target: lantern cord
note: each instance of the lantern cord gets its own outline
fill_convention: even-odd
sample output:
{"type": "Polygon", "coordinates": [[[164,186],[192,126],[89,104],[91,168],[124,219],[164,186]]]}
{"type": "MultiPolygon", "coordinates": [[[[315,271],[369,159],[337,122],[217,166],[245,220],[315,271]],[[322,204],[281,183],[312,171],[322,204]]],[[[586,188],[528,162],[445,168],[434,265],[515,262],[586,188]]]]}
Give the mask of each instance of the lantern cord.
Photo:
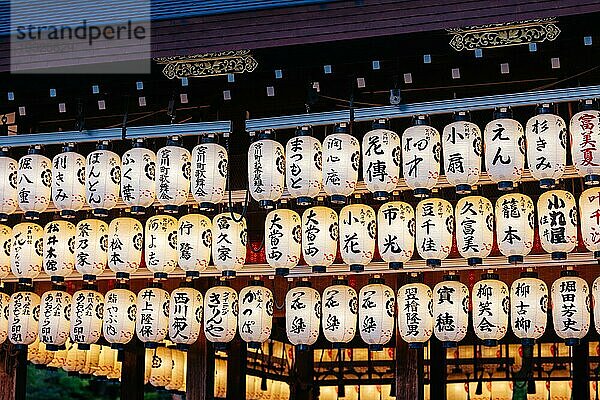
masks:
{"type": "MultiPolygon", "coordinates": [[[[283,303],[280,305],[278,305],[276,299],[274,295],[274,303],[275,307],[277,310],[281,310],[285,308],[285,297],[283,303]]],[[[286,294],[291,288],[291,282],[288,281],[288,287],[286,291],[286,294]]],[[[263,240],[263,246],[264,244],[264,238],[263,240]]]]}
{"type": "MultiPolygon", "coordinates": [[[[264,234],[261,241],[261,243],[257,249],[254,248],[251,243],[249,243],[249,247],[252,252],[255,253],[260,253],[264,247],[265,245],[265,239],[264,234]]],[[[233,215],[232,213],[232,217],[233,219],[233,215]]],[[[238,220],[237,222],[239,222],[238,220]]]]}

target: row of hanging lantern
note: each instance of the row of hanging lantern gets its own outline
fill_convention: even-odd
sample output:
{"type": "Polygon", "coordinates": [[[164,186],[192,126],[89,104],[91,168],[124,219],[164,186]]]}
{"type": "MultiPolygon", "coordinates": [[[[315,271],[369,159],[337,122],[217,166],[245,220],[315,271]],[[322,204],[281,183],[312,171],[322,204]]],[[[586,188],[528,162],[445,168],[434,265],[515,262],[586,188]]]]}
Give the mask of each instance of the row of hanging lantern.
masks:
{"type": "Polygon", "coordinates": [[[6,149],[0,152],[0,174],[5,177],[0,186],[0,219],[4,220],[19,207],[28,219],[35,219],[49,207],[51,200],[64,218],[71,218],[87,204],[97,216],[107,216],[109,210],[116,206],[120,197],[133,214],[141,214],[157,200],[164,208],[166,213],[174,213],[187,201],[190,193],[203,210],[212,210],[224,197],[228,163],[227,151],[217,143],[215,135],[203,136],[200,144],[194,147],[191,153],[183,147],[179,137],[170,137],[165,146],[155,152],[145,147],[144,140],[135,140],[131,149],[121,156],[109,150],[109,143],[105,141],[99,143],[96,149],[86,157],[75,152],[75,145],[71,143],[63,146],[63,152],[50,159],[43,155],[41,145],[34,145],[18,162],[8,156],[6,149]]]}
{"type": "MultiPolygon", "coordinates": [[[[577,344],[589,331],[590,313],[594,314],[595,327],[600,333],[600,302],[592,300],[600,298],[600,277],[593,282],[592,288],[572,270],[565,270],[548,291],[547,285],[533,272],[525,272],[509,287],[493,273],[486,273],[473,287],[471,293],[457,275],[449,274],[433,288],[413,280],[399,288],[396,294],[380,277],[373,278],[357,293],[344,279],[337,279],[321,294],[304,279],[285,296],[286,331],[289,341],[299,350],[306,350],[315,343],[322,331],[325,338],[339,348],[353,340],[357,329],[363,341],[373,350],[381,350],[394,334],[396,317],[399,335],[414,348],[420,347],[434,335],[448,347],[452,347],[465,338],[469,327],[469,311],[472,304],[472,327],[476,336],[487,346],[494,346],[507,334],[509,326],[522,343],[531,345],[545,333],[547,322],[548,304],[551,299],[553,327],[557,335],[569,345],[577,344]]],[[[202,325],[207,339],[219,350],[237,334],[252,348],[259,348],[271,335],[274,302],[272,293],[260,280],[253,280],[238,293],[222,281],[221,285],[210,288],[204,296],[187,283],[170,294],[154,283],[136,295],[122,285],[110,290],[104,297],[91,288],[76,292],[72,297],[63,291],[52,290],[43,294],[40,303],[39,296],[31,292],[19,291],[11,296],[1,295],[0,337],[22,347],[41,341],[47,351],[58,351],[70,342],[81,350],[88,350],[99,340],[101,332],[112,348],[119,349],[136,335],[148,349],[156,350],[167,337],[180,350],[185,350],[197,340],[202,325]]]]}
{"type": "MultiPolygon", "coordinates": [[[[469,192],[479,182],[483,155],[490,179],[497,184],[500,190],[511,190],[521,178],[525,168],[526,150],[530,172],[543,188],[553,187],[563,175],[565,170],[569,137],[565,121],[555,113],[549,103],[537,107],[536,115],[528,120],[525,128],[512,117],[512,111],[504,106],[495,110],[493,120],[486,125],[483,134],[477,125],[471,122],[468,112],[455,112],[453,122],[444,128],[442,134],[429,124],[428,116],[421,115],[413,117],[413,125],[404,131],[401,136],[387,129],[385,120],[375,120],[372,130],[365,134],[362,140],[362,174],[367,188],[377,200],[386,200],[397,187],[401,175],[416,197],[427,197],[438,182],[442,165],[448,181],[461,195],[469,192]]],[[[269,130],[258,135],[258,140],[251,144],[248,154],[248,178],[251,196],[267,209],[282,197],[284,185],[301,206],[309,204],[323,189],[333,203],[344,204],[358,183],[361,146],[356,138],[349,134],[347,124],[343,123],[336,126],[333,133],[327,136],[322,144],[312,136],[309,127],[299,128],[293,138],[288,141],[285,148],[273,139],[273,132],[269,130]]],[[[592,100],[580,104],[581,111],[571,118],[570,125],[572,159],[579,176],[584,177],[587,185],[600,183],[600,156],[594,144],[600,139],[600,113],[592,100]]]]}

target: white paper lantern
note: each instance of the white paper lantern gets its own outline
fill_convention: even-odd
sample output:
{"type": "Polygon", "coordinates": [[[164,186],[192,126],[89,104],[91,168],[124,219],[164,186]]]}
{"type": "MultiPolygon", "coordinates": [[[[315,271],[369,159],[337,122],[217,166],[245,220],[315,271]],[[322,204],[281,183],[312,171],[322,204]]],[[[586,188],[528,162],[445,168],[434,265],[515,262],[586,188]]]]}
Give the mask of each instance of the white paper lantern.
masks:
{"type": "Polygon", "coordinates": [[[5,225],[0,224],[0,281],[4,278],[10,273],[11,267],[11,245],[13,233],[11,228],[5,225]]]}
{"type": "Polygon", "coordinates": [[[108,150],[108,143],[102,142],[97,145],[97,149],[89,154],[86,159],[85,174],[86,172],[86,194],[87,202],[97,216],[107,216],[109,210],[115,207],[118,201],[121,181],[121,158],[115,153],[108,150]]]}
{"type": "Polygon", "coordinates": [[[547,323],[548,299],[548,289],[546,284],[541,280],[537,278],[537,274],[532,272],[522,272],[520,278],[514,281],[511,287],[510,300],[511,314],[510,319],[513,332],[517,338],[521,339],[521,343],[525,345],[533,345],[535,340],[539,339],[545,332],[547,323]]]}
{"type": "Polygon", "coordinates": [[[581,233],[584,245],[590,251],[594,252],[594,256],[596,259],[600,259],[600,188],[594,187],[586,190],[582,193],[579,199],[581,233]]]}
{"type": "Polygon", "coordinates": [[[145,347],[153,348],[166,338],[168,332],[169,322],[169,307],[170,297],[168,292],[160,287],[160,284],[153,283],[150,287],[143,289],[138,293],[137,298],[136,331],[136,335],[145,345],[145,347]]]}
{"type": "Polygon", "coordinates": [[[433,303],[434,333],[435,337],[442,342],[445,347],[456,347],[458,342],[465,338],[468,328],[469,295],[469,291],[466,285],[458,281],[458,276],[454,275],[444,276],[444,280],[436,285],[433,290],[433,303]]]}
{"type": "Polygon", "coordinates": [[[400,178],[401,152],[401,144],[399,135],[391,130],[384,129],[385,121],[382,125],[379,121],[374,123],[373,129],[365,134],[362,141],[363,178],[368,190],[373,193],[373,198],[377,200],[387,200],[390,194],[396,187],[400,178]]]}
{"type": "Polygon", "coordinates": [[[53,355],[52,361],[47,365],[48,369],[53,370],[62,369],[66,361],[67,353],[67,349],[70,344],[68,339],[65,344],[58,349],[60,350],[55,351],[53,355]]]}
{"type": "Polygon", "coordinates": [[[469,113],[465,112],[459,112],[454,114],[454,121],[444,127],[442,138],[442,143],[445,175],[448,183],[456,187],[456,192],[460,194],[466,194],[471,192],[471,188],[478,183],[481,171],[482,141],[482,133],[478,126],[470,121],[469,113]]]}
{"type": "Polygon", "coordinates": [[[372,261],[375,249],[376,227],[376,215],[374,211],[370,206],[361,204],[354,204],[343,207],[340,212],[339,223],[340,250],[343,261],[350,266],[350,271],[359,272],[364,270],[364,266],[368,265],[372,261]]]}
{"type": "Polygon", "coordinates": [[[148,269],[153,272],[156,279],[166,279],[168,274],[174,271],[176,267],[178,258],[177,235],[178,223],[177,219],[172,216],[166,215],[156,215],[147,220],[145,226],[145,262],[148,269]]]}
{"type": "Polygon", "coordinates": [[[575,249],[578,243],[577,232],[577,216],[576,201],[573,195],[569,192],[561,190],[553,190],[545,192],[539,197],[537,205],[538,211],[538,215],[539,235],[542,248],[547,252],[552,254],[552,259],[563,260],[567,258],[567,254],[575,249]]]}
{"type": "Polygon", "coordinates": [[[0,345],[5,342],[8,337],[9,332],[8,328],[9,306],[10,300],[10,296],[0,290],[0,345]]]}
{"type": "Polygon", "coordinates": [[[413,256],[415,243],[415,216],[413,208],[409,204],[398,201],[384,203],[380,207],[377,214],[377,228],[378,248],[381,258],[389,264],[389,268],[397,270],[402,268],[404,263],[410,260],[413,256]]]}
{"type": "Polygon", "coordinates": [[[545,188],[553,187],[556,183],[563,175],[566,163],[566,150],[568,138],[568,134],[565,122],[562,118],[557,115],[552,114],[552,110],[548,104],[537,108],[538,114],[528,120],[525,129],[527,144],[527,158],[530,172],[534,178],[540,182],[540,187],[545,188]]]}
{"type": "Polygon", "coordinates": [[[45,343],[48,351],[57,351],[59,347],[64,345],[69,337],[70,325],[70,320],[72,297],[66,292],[64,287],[58,286],[59,290],[55,289],[44,293],[41,298],[39,325],[38,332],[40,340],[45,343]]]}
{"type": "Polygon", "coordinates": [[[132,339],[134,335],[136,326],[136,314],[137,310],[136,301],[136,295],[128,289],[126,285],[118,283],[115,288],[106,293],[103,313],[102,330],[104,338],[110,343],[112,348],[120,349],[132,339]]]}
{"type": "Polygon", "coordinates": [[[18,206],[21,210],[25,212],[25,218],[30,219],[35,219],[39,218],[39,214],[45,211],[50,204],[51,196],[52,174],[52,164],[50,159],[42,155],[40,146],[36,146],[29,149],[28,154],[20,158],[18,167],[17,176],[18,206]]]}
{"type": "Polygon", "coordinates": [[[473,326],[476,336],[483,341],[485,346],[497,346],[498,341],[504,337],[508,329],[509,297],[509,290],[507,285],[498,279],[498,275],[494,274],[484,274],[481,280],[475,283],[472,290],[473,314],[473,326]]]}
{"type": "Polygon", "coordinates": [[[165,206],[165,212],[170,213],[177,213],[180,206],[184,204],[188,199],[190,190],[191,156],[189,151],[183,147],[178,138],[174,137],[169,140],[166,146],[158,150],[157,155],[157,174],[155,186],[156,196],[159,202],[165,206]]]}
{"type": "Polygon", "coordinates": [[[336,126],[333,134],[326,136],[323,145],[323,189],[330,198],[330,201],[335,204],[346,204],[346,198],[354,192],[358,179],[358,173],[360,161],[360,144],[356,138],[347,133],[347,127],[344,124],[336,126]]]}
{"type": "Polygon", "coordinates": [[[33,343],[38,338],[38,327],[40,308],[40,297],[36,294],[30,291],[20,291],[11,295],[8,310],[8,325],[9,339],[11,343],[20,347],[27,346],[33,343]]]}
{"type": "Polygon", "coordinates": [[[551,287],[552,313],[554,329],[558,337],[565,340],[566,346],[573,346],[579,344],[580,340],[586,336],[588,332],[590,323],[590,294],[588,284],[573,271],[566,270],[561,273],[561,277],[554,282],[551,287]]]}
{"type": "Polygon", "coordinates": [[[441,142],[441,138],[439,132],[433,127],[428,125],[428,119],[424,116],[418,116],[413,119],[413,125],[405,130],[402,136],[403,162],[403,176],[408,187],[412,189],[415,197],[427,197],[431,194],[431,189],[436,186],[440,174],[441,142]]]}
{"type": "MultiPolygon", "coordinates": [[[[166,390],[180,392],[181,386],[183,385],[185,377],[184,378],[186,359],[186,353],[179,350],[171,349],[172,368],[171,373],[171,378],[169,383],[165,387],[166,390]]],[[[185,393],[185,391],[182,392],[185,393]]]]}
{"type": "Polygon", "coordinates": [[[108,346],[101,346],[98,364],[96,371],[92,374],[96,377],[101,377],[105,378],[109,375],[112,370],[114,364],[114,360],[117,356],[117,350],[112,349],[108,346]]]}
{"type": "Polygon", "coordinates": [[[248,151],[248,174],[249,190],[253,199],[259,202],[260,207],[267,209],[274,209],[274,202],[278,201],[283,193],[285,182],[285,156],[283,146],[279,143],[272,139],[273,135],[270,132],[259,135],[258,140],[251,144],[248,151]]]}
{"type": "Polygon", "coordinates": [[[47,223],[44,229],[43,244],[43,270],[51,277],[53,281],[63,281],[65,277],[71,274],[75,265],[75,239],[76,229],[75,225],[70,222],[62,220],[57,220],[47,223]]]}
{"type": "Polygon", "coordinates": [[[221,271],[223,276],[233,277],[244,265],[246,257],[247,233],[246,220],[239,214],[229,212],[225,212],[214,216],[212,226],[212,256],[213,262],[216,268],[221,271]]]}
{"type": "Polygon", "coordinates": [[[327,207],[319,206],[307,209],[302,216],[302,254],[307,265],[311,267],[313,272],[326,272],[327,267],[333,264],[337,253],[338,241],[338,217],[335,211],[327,207]]]}
{"type": "Polygon", "coordinates": [[[85,171],[86,159],[80,154],[76,153],[73,145],[68,145],[63,148],[63,152],[55,156],[52,160],[52,200],[56,208],[61,212],[61,216],[65,218],[74,218],[76,212],[82,209],[86,200],[85,171]]]}
{"type": "Polygon", "coordinates": [[[363,341],[368,344],[371,351],[379,351],[383,350],[383,345],[387,344],[391,338],[394,332],[395,297],[393,289],[384,284],[384,280],[380,278],[371,278],[368,285],[362,288],[359,293],[359,309],[358,314],[360,335],[363,341]]]}
{"type": "Polygon", "coordinates": [[[171,354],[172,350],[166,347],[158,347],[153,351],[151,362],[151,368],[149,382],[152,386],[159,387],[164,387],[168,385],[171,379],[172,367],[173,367],[171,354]]]}
{"type": "Polygon", "coordinates": [[[217,204],[223,200],[225,192],[228,169],[228,155],[226,149],[215,142],[215,137],[202,137],[202,143],[194,147],[192,153],[191,176],[191,191],[194,198],[199,204],[201,210],[213,210],[217,204]]]}
{"type": "Polygon", "coordinates": [[[318,195],[322,188],[323,175],[322,168],[322,146],[320,141],[312,136],[312,128],[304,126],[296,130],[295,136],[288,141],[285,148],[286,160],[286,186],[289,193],[295,199],[297,204],[302,206],[311,205],[314,197],[318,195]]]}
{"type": "Polygon", "coordinates": [[[343,345],[350,342],[354,337],[356,332],[358,308],[358,296],[356,291],[348,285],[347,280],[334,280],[333,285],[328,287],[323,291],[322,302],[322,307],[323,311],[322,322],[323,332],[326,339],[337,347],[343,347],[343,345]]]}
{"type": "Polygon", "coordinates": [[[104,303],[105,299],[103,295],[97,291],[96,285],[86,284],[83,289],[75,292],[73,296],[70,319],[70,337],[72,342],[77,344],[82,349],[89,349],[89,345],[97,342],[102,334],[102,325],[104,313],[104,303]]]}
{"type": "Polygon", "coordinates": [[[220,350],[224,349],[226,344],[234,338],[237,330],[238,308],[238,294],[230,287],[224,286],[225,282],[220,282],[221,285],[210,288],[205,294],[204,301],[204,319],[203,323],[205,335],[208,340],[214,343],[215,349],[220,350]]]}
{"type": "Polygon", "coordinates": [[[80,371],[84,367],[86,358],[86,351],[82,349],[79,349],[77,345],[74,344],[67,348],[67,355],[62,369],[67,372],[72,373],[76,373],[80,371]]]}
{"type": "Polygon", "coordinates": [[[487,171],[491,180],[498,184],[498,189],[504,191],[511,190],[516,182],[520,181],[524,169],[525,157],[525,138],[522,125],[517,121],[512,118],[512,112],[506,108],[502,108],[494,113],[494,119],[486,125],[484,132],[485,163],[487,171]]]}
{"type": "Polygon", "coordinates": [[[427,265],[432,266],[440,266],[442,261],[449,256],[452,245],[452,235],[454,231],[454,215],[452,205],[444,199],[435,198],[420,201],[416,208],[416,244],[418,254],[427,261],[427,265]]]}
{"type": "Polygon", "coordinates": [[[588,185],[595,185],[600,183],[600,153],[598,147],[600,140],[600,112],[595,107],[592,101],[588,100],[580,104],[581,111],[572,116],[570,122],[571,144],[571,153],[574,165],[579,175],[584,178],[584,182],[588,185]]]}
{"type": "Polygon", "coordinates": [[[7,148],[2,148],[0,151],[0,176],[5,177],[0,183],[0,221],[6,221],[9,215],[13,214],[16,210],[18,205],[18,192],[17,188],[18,162],[8,156],[7,148]]]}
{"type": "Polygon", "coordinates": [[[251,281],[249,286],[244,287],[239,294],[239,304],[238,327],[241,339],[249,343],[247,347],[257,349],[270,337],[272,328],[273,308],[273,296],[271,290],[264,287],[263,281],[251,281]]]}
{"type": "Polygon", "coordinates": [[[284,276],[288,274],[290,269],[294,268],[298,263],[300,259],[302,230],[301,225],[301,218],[295,211],[288,209],[279,209],[271,211],[266,217],[265,222],[265,237],[266,259],[270,267],[275,268],[276,274],[284,276]]]}
{"type": "Polygon", "coordinates": [[[145,210],[153,204],[156,196],[155,182],[156,178],[155,174],[156,170],[156,154],[144,146],[143,140],[136,140],[133,144],[133,148],[125,152],[122,157],[121,196],[125,204],[131,207],[131,214],[144,214],[145,210]]]}
{"type": "Polygon", "coordinates": [[[201,293],[192,287],[192,282],[185,282],[182,286],[172,291],[170,296],[169,315],[169,339],[176,344],[179,349],[185,350],[198,339],[201,326],[203,311],[203,297],[201,293]]]}
{"type": "Polygon", "coordinates": [[[86,219],[79,222],[76,227],[75,246],[76,270],[83,275],[83,280],[95,280],[97,275],[100,275],[106,269],[108,254],[108,225],[103,221],[96,219],[86,219]]]}
{"type": "Polygon", "coordinates": [[[188,214],[179,219],[177,240],[179,249],[178,256],[178,263],[180,268],[186,272],[186,276],[193,277],[198,277],[208,266],[211,258],[212,240],[212,222],[208,217],[198,214],[188,214]]]}
{"type": "Polygon", "coordinates": [[[496,233],[499,250],[504,255],[508,257],[509,263],[518,263],[523,262],[523,257],[529,254],[533,246],[534,236],[534,223],[535,219],[533,201],[526,195],[516,193],[514,194],[507,194],[499,198],[496,202],[495,208],[496,224],[496,233]]]}
{"type": "MultiPolygon", "coordinates": [[[[600,276],[593,281],[591,292],[593,308],[593,314],[596,332],[600,332],[600,276]]],[[[0,332],[0,343],[2,342],[1,335],[2,335],[0,332]]],[[[2,320],[2,316],[0,316],[0,321],[2,320]]],[[[0,324],[1,327],[1,321],[0,324]]],[[[1,299],[0,302],[1,304],[1,299]]],[[[0,309],[1,311],[1,306],[0,309]]]]}
{"type": "Polygon", "coordinates": [[[100,352],[101,346],[96,344],[90,345],[90,349],[85,351],[85,362],[83,368],[79,370],[80,376],[84,378],[90,378],[97,368],[99,363],[100,357],[100,352]]]}
{"type": "Polygon", "coordinates": [[[143,247],[143,227],[140,221],[133,218],[124,217],[120,217],[112,220],[109,225],[108,230],[108,266],[110,270],[116,273],[117,280],[121,278],[126,279],[140,267],[143,247]]]}
{"type": "Polygon", "coordinates": [[[300,281],[296,287],[287,292],[285,301],[286,307],[286,311],[285,315],[286,321],[286,329],[287,337],[297,350],[307,350],[315,343],[319,336],[321,317],[321,297],[318,291],[310,287],[309,281],[300,281]]]}
{"type": "Polygon", "coordinates": [[[487,198],[479,196],[469,196],[461,198],[457,203],[455,211],[456,227],[456,238],[458,251],[462,257],[467,258],[469,265],[473,266],[482,263],[484,258],[489,256],[493,246],[494,236],[494,222],[493,205],[487,198]]]}
{"type": "Polygon", "coordinates": [[[41,271],[43,262],[43,237],[44,231],[42,227],[34,223],[24,222],[26,223],[20,223],[14,226],[12,231],[11,248],[11,270],[14,275],[21,280],[30,280],[37,277],[41,271]]]}
{"type": "Polygon", "coordinates": [[[399,288],[397,294],[398,316],[398,328],[401,338],[409,344],[409,348],[422,348],[424,343],[428,341],[433,333],[433,296],[431,288],[422,283],[409,283],[399,288]]]}

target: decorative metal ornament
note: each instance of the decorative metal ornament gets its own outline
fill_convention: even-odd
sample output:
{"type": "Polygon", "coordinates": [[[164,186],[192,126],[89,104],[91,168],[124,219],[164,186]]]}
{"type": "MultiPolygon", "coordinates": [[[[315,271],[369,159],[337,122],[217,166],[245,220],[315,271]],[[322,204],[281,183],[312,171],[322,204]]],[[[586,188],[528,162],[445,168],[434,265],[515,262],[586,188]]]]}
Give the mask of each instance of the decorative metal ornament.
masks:
{"type": "Polygon", "coordinates": [[[311,267],[313,272],[326,272],[327,267],[333,264],[337,253],[338,239],[338,217],[335,211],[327,207],[319,206],[307,209],[302,216],[302,254],[307,265],[311,267]]]}
{"type": "Polygon", "coordinates": [[[494,209],[492,204],[487,198],[479,196],[469,196],[462,198],[457,202],[455,212],[456,226],[457,236],[456,234],[457,247],[461,256],[467,259],[469,265],[473,266],[483,263],[483,259],[490,255],[494,241],[494,209]]]}
{"type": "Polygon", "coordinates": [[[454,215],[452,206],[447,200],[435,198],[420,201],[417,206],[416,211],[416,241],[417,251],[420,256],[424,258],[429,266],[440,266],[443,260],[449,256],[452,245],[452,237],[454,230],[454,215]]]}
{"type": "Polygon", "coordinates": [[[533,247],[535,218],[533,201],[526,195],[516,193],[514,194],[507,194],[499,198],[496,202],[495,208],[496,224],[496,235],[499,249],[502,254],[508,257],[509,263],[522,263],[524,256],[528,255],[533,247]]]}
{"type": "Polygon", "coordinates": [[[393,289],[384,284],[384,280],[380,278],[371,278],[369,283],[360,290],[358,302],[358,309],[359,329],[360,335],[363,341],[368,344],[371,351],[379,351],[383,350],[383,346],[388,343],[394,332],[395,295],[393,289]]]}
{"type": "Polygon", "coordinates": [[[388,263],[390,269],[398,270],[402,268],[404,263],[410,260],[413,256],[415,243],[415,216],[413,208],[409,204],[397,201],[384,203],[380,207],[377,214],[377,227],[378,249],[382,259],[388,263]]]}
{"type": "Polygon", "coordinates": [[[470,115],[466,112],[459,112],[454,114],[454,122],[445,126],[442,135],[442,144],[445,176],[449,183],[455,187],[458,194],[467,194],[471,192],[471,188],[478,183],[481,171],[482,143],[482,135],[481,131],[477,125],[470,121],[470,115]]]}
{"type": "Polygon", "coordinates": [[[357,272],[363,271],[365,266],[372,261],[375,249],[376,227],[376,216],[375,212],[370,206],[361,204],[346,205],[340,212],[339,223],[340,251],[343,261],[350,266],[350,271],[357,272]]]}
{"type": "Polygon", "coordinates": [[[571,270],[566,270],[561,273],[561,277],[553,283],[551,289],[552,313],[554,329],[558,337],[564,340],[567,346],[571,346],[578,345],[581,339],[587,335],[590,326],[591,298],[588,285],[584,279],[578,277],[576,272],[571,270]]]}
{"type": "Polygon", "coordinates": [[[508,329],[508,320],[510,299],[508,286],[503,282],[498,279],[498,275],[494,274],[484,274],[481,280],[475,283],[472,290],[473,316],[473,327],[477,337],[482,340],[485,346],[496,346],[499,340],[504,337],[508,329]]]}
{"type": "Polygon", "coordinates": [[[108,211],[116,206],[119,198],[120,185],[121,181],[121,158],[115,153],[108,150],[108,142],[102,142],[97,145],[97,149],[89,154],[86,159],[85,174],[86,172],[86,196],[88,205],[93,209],[94,215],[102,217],[108,216],[108,211]]]}
{"type": "Polygon", "coordinates": [[[576,201],[573,195],[569,192],[561,190],[552,190],[543,193],[538,199],[537,207],[538,211],[538,215],[539,235],[542,248],[547,252],[552,254],[552,259],[559,260],[563,260],[567,258],[567,254],[574,250],[578,243],[577,232],[578,220],[577,216],[576,201]]]}
{"type": "Polygon", "coordinates": [[[130,207],[131,213],[140,215],[144,214],[146,209],[154,203],[156,195],[155,185],[156,175],[156,155],[152,150],[145,148],[143,140],[137,140],[133,142],[133,148],[125,152],[122,157],[121,196],[124,203],[130,207]]]}
{"type": "Polygon", "coordinates": [[[183,205],[188,199],[190,190],[191,160],[191,156],[189,151],[183,147],[178,137],[172,137],[168,141],[166,146],[159,149],[156,156],[157,170],[157,176],[155,186],[157,200],[164,206],[165,212],[173,214],[179,212],[179,206],[183,205]]]}
{"type": "Polygon", "coordinates": [[[86,202],[85,171],[86,160],[82,155],[75,152],[73,146],[65,146],[62,153],[55,156],[52,160],[52,200],[55,206],[61,213],[64,218],[74,218],[76,212],[82,209],[86,202]]]}
{"type": "Polygon", "coordinates": [[[51,197],[52,173],[52,163],[50,159],[41,154],[41,146],[34,146],[29,149],[28,154],[20,158],[17,173],[17,181],[18,203],[19,207],[25,214],[25,219],[38,219],[41,213],[47,209],[50,203],[51,197]]]}
{"type": "Polygon", "coordinates": [[[181,56],[160,57],[153,60],[160,64],[164,64],[163,73],[169,79],[189,77],[202,77],[221,76],[229,74],[252,72],[256,69],[258,63],[249,50],[233,50],[229,51],[206,53],[193,55],[181,56]]]}
{"type": "Polygon", "coordinates": [[[391,130],[385,129],[385,121],[376,121],[373,125],[373,129],[365,134],[362,141],[363,179],[368,190],[373,193],[374,200],[387,200],[390,194],[396,187],[400,178],[401,154],[401,143],[399,135],[391,130]]]}
{"type": "Polygon", "coordinates": [[[347,133],[347,127],[344,123],[335,127],[333,134],[326,136],[323,145],[323,188],[326,194],[330,197],[330,201],[335,204],[345,204],[347,197],[351,195],[354,191],[358,180],[358,173],[360,161],[360,144],[356,138],[347,133]]]}
{"type": "Polygon", "coordinates": [[[294,268],[298,263],[301,255],[301,238],[302,234],[301,219],[299,215],[295,211],[288,209],[278,209],[268,213],[265,220],[265,238],[266,258],[269,266],[275,269],[277,275],[284,276],[288,274],[290,269],[294,268]]]}
{"type": "Polygon", "coordinates": [[[292,198],[296,198],[296,203],[301,206],[311,205],[315,197],[319,194],[322,189],[323,183],[322,146],[320,141],[312,136],[312,129],[308,127],[302,127],[296,130],[295,136],[288,141],[285,148],[286,160],[285,164],[286,168],[285,176],[287,189],[292,198]]]}

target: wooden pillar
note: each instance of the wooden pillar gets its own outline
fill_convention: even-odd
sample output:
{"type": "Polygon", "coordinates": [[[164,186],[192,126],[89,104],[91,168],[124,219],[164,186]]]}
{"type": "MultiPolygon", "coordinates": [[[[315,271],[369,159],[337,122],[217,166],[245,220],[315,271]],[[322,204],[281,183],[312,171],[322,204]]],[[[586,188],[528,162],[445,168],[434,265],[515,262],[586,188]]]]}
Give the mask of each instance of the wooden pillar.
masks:
{"type": "Polygon", "coordinates": [[[186,396],[186,400],[212,400],[214,396],[214,374],[215,362],[214,349],[212,345],[206,338],[202,329],[201,330],[198,340],[188,349],[187,358],[186,396]]]}
{"type": "Polygon", "coordinates": [[[226,400],[237,400],[246,398],[246,378],[247,350],[246,343],[238,335],[233,341],[229,343],[229,347],[227,351],[227,391],[226,400]]]}
{"type": "Polygon", "coordinates": [[[313,400],[313,395],[317,395],[318,390],[314,386],[314,351],[312,350],[300,351],[295,351],[293,381],[290,386],[290,400],[313,400]]]}
{"type": "Polygon", "coordinates": [[[122,373],[120,389],[121,395],[120,400],[143,400],[144,396],[144,384],[145,362],[145,350],[141,341],[136,336],[119,352],[122,352],[122,373]]]}
{"type": "Polygon", "coordinates": [[[27,347],[25,347],[16,351],[16,368],[15,377],[14,400],[26,400],[26,392],[27,370],[27,347]]]}
{"type": "Polygon", "coordinates": [[[4,345],[0,345],[0,400],[12,400],[16,398],[15,392],[16,386],[17,356],[15,353],[13,346],[6,342],[4,345]]]}
{"type": "Polygon", "coordinates": [[[396,334],[395,365],[395,376],[396,400],[424,400],[423,366],[423,349],[410,349],[407,343],[402,340],[398,334],[396,334]]]}
{"type": "Polygon", "coordinates": [[[446,399],[447,360],[446,359],[446,350],[440,341],[434,337],[432,337],[429,342],[430,350],[430,364],[429,368],[430,388],[430,399],[446,399]]]}
{"type": "Polygon", "coordinates": [[[580,344],[572,347],[571,355],[572,355],[573,377],[572,384],[573,382],[572,395],[573,399],[590,399],[589,374],[589,344],[587,340],[582,340],[580,344]]]}

